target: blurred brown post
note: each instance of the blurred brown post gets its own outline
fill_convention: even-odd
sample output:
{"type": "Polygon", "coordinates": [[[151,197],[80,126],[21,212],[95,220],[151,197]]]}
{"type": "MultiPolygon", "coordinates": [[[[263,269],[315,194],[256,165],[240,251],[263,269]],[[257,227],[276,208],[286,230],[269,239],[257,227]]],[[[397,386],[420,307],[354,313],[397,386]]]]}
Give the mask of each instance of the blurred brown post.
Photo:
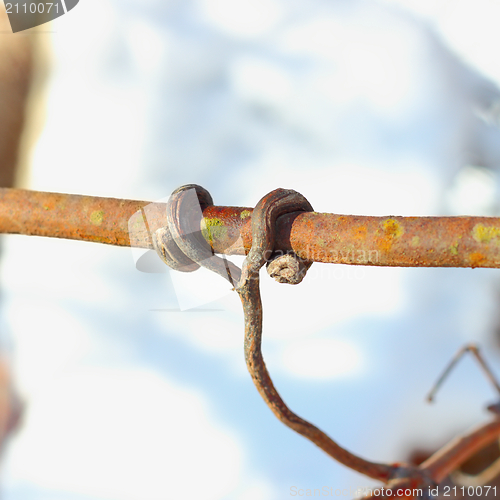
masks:
{"type": "MultiPolygon", "coordinates": [[[[13,35],[3,1],[0,5],[0,187],[12,187],[15,183],[18,168],[23,151],[23,134],[26,124],[29,98],[34,76],[34,55],[37,38],[33,33],[24,33],[14,34],[13,35]]],[[[16,426],[20,418],[22,405],[15,393],[10,360],[0,345],[0,449],[8,435],[16,426]]]]}

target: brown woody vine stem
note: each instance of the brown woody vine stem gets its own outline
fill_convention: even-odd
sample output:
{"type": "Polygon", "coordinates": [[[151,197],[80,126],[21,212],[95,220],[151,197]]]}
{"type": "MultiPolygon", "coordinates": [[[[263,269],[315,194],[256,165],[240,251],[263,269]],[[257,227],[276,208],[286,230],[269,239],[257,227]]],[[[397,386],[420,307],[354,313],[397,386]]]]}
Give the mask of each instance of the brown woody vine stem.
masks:
{"type": "Polygon", "coordinates": [[[244,310],[245,324],[245,357],[248,369],[261,396],[271,410],[280,421],[315,444],[331,457],[346,466],[370,477],[386,483],[390,480],[397,468],[390,464],[385,464],[368,461],[350,452],[339,445],[321,430],[309,422],[303,419],[290,410],[277,391],[268,372],[261,352],[262,330],[262,307],[259,289],[259,279],[255,278],[248,280],[247,284],[238,290],[244,310]]]}
{"type": "Polygon", "coordinates": [[[288,212],[301,211],[305,213],[312,208],[308,201],[299,193],[292,190],[277,189],[261,199],[253,212],[252,229],[252,247],[243,264],[240,280],[236,287],[243,306],[245,322],[245,340],[244,347],[246,364],[253,381],[261,396],[278,419],[287,426],[315,444],[333,458],[344,465],[370,477],[386,482],[391,479],[398,468],[391,465],[368,461],[343,448],[317,427],[294,413],[285,403],[274,386],[264,361],[261,349],[263,320],[259,283],[259,271],[268,261],[275,248],[276,222],[279,216],[288,212]]]}

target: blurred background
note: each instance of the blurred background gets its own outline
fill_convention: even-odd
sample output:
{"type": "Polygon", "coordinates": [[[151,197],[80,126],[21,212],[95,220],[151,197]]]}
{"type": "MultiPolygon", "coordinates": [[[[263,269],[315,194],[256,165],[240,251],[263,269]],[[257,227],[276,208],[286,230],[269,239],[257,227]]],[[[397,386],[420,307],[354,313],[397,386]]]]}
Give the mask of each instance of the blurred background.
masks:
{"type": "MultiPolygon", "coordinates": [[[[500,3],[490,0],[81,0],[72,11],[51,23],[13,36],[3,11],[0,41],[0,80],[2,183],[29,189],[156,201],[186,182],[207,187],[218,205],[254,206],[263,195],[277,187],[292,188],[306,196],[316,211],[368,215],[500,215],[500,67],[498,60],[500,3]]],[[[294,489],[374,487],[375,482],[335,463],[319,449],[278,422],[254,388],[243,359],[243,317],[239,299],[218,276],[139,272],[131,249],[80,242],[10,235],[2,236],[1,279],[1,343],[24,411],[3,452],[0,481],[3,500],[121,500],[150,499],[279,500],[293,496],[294,489]],[[182,297],[197,297],[195,307],[180,312],[182,297]]],[[[263,275],[264,357],[278,390],[293,410],[321,428],[345,447],[371,460],[393,462],[426,456],[460,433],[488,418],[485,405],[499,399],[472,359],[462,361],[431,406],[424,399],[452,355],[466,342],[478,342],[494,370],[500,375],[500,282],[498,270],[369,268],[315,263],[301,286],[286,287],[263,275]]]]}

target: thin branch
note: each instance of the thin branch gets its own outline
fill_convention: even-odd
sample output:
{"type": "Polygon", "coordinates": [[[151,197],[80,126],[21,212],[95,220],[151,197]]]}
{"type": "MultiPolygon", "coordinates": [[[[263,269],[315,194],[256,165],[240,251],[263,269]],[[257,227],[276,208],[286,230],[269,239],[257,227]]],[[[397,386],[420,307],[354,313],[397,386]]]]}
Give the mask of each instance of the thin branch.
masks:
{"type": "Polygon", "coordinates": [[[430,495],[428,489],[437,485],[462,464],[500,437],[500,419],[495,419],[452,440],[415,469],[415,473],[390,481],[387,487],[374,488],[371,494],[364,496],[362,500],[374,500],[382,497],[403,497],[408,500],[417,496],[415,493],[422,488],[425,497],[430,495]],[[385,491],[382,495],[380,489],[385,491]],[[405,491],[411,493],[406,495],[405,491]]]}
{"type": "Polygon", "coordinates": [[[419,467],[429,473],[433,480],[438,483],[444,479],[454,470],[478,452],[496,440],[500,435],[500,419],[495,419],[465,434],[454,439],[424,462],[419,467]]]}
{"type": "MultiPolygon", "coordinates": [[[[263,317],[259,283],[259,271],[274,251],[276,231],[276,221],[280,215],[298,210],[307,211],[313,208],[301,194],[291,190],[277,189],[261,199],[253,212],[252,229],[253,245],[243,264],[240,280],[236,287],[243,306],[245,322],[245,338],[244,347],[246,364],[255,386],[266,404],[281,422],[319,447],[331,457],[351,469],[383,482],[388,482],[398,470],[398,466],[368,461],[343,448],[320,429],[295,413],[287,406],[276,389],[265,364],[261,350],[263,323],[263,317]]],[[[288,283],[299,283],[299,277],[293,277],[288,283]]],[[[294,266],[295,272],[300,272],[300,266],[294,266]]],[[[288,265],[284,260],[283,265],[288,265]]]]}
{"type": "MultiPolygon", "coordinates": [[[[389,488],[394,494],[398,491],[407,489],[413,491],[423,487],[428,487],[429,481],[437,485],[449,475],[456,471],[458,467],[472,457],[479,451],[489,445],[500,437],[500,420],[497,415],[496,419],[467,433],[452,440],[419,466],[418,470],[423,476],[411,475],[389,482],[389,488]]],[[[455,355],[439,378],[427,397],[428,401],[432,401],[437,391],[456,364],[461,359],[465,353],[470,352],[477,361],[496,390],[500,393],[500,385],[476,345],[468,344],[460,349],[455,355]]],[[[479,474],[474,476],[462,474],[455,474],[461,479],[471,484],[484,484],[500,471],[500,458],[479,474]]],[[[367,500],[378,496],[372,494],[363,498],[367,500]]]]}
{"type": "Polygon", "coordinates": [[[465,353],[470,352],[477,361],[488,379],[492,384],[499,395],[500,395],[500,385],[490,368],[481,354],[478,347],[473,344],[468,344],[460,349],[454,356],[429,393],[426,399],[431,403],[434,399],[435,395],[443,383],[457,363],[463,356],[465,353]]]}
{"type": "Polygon", "coordinates": [[[259,290],[259,280],[254,278],[248,280],[246,285],[238,290],[244,310],[245,324],[245,358],[249,372],[255,385],[266,404],[281,422],[313,443],[338,462],[356,471],[374,479],[387,483],[393,476],[398,467],[392,465],[368,461],[356,455],[342,447],[319,428],[294,413],[286,404],[278,393],[268,372],[261,352],[262,330],[262,307],[259,290]]]}
{"type": "Polygon", "coordinates": [[[453,482],[458,485],[467,487],[472,486],[474,487],[486,485],[495,479],[500,473],[500,458],[498,458],[480,472],[473,475],[464,473],[458,469],[452,472],[450,476],[453,482]]]}

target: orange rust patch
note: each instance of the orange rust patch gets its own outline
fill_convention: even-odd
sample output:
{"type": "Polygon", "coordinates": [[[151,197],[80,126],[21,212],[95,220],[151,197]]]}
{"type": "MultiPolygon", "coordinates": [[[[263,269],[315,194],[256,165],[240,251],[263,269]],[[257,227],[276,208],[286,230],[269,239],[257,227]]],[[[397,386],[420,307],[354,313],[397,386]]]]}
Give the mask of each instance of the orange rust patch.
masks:
{"type": "MultiPolygon", "coordinates": [[[[391,248],[393,244],[397,239],[401,237],[404,232],[404,230],[399,222],[393,219],[386,219],[382,224],[383,229],[383,233],[382,237],[378,240],[377,244],[380,250],[383,251],[388,252],[391,248]]],[[[380,230],[377,232],[380,233],[380,230]]]]}
{"type": "Polygon", "coordinates": [[[479,252],[474,252],[469,255],[469,258],[471,265],[472,268],[478,267],[480,266],[487,260],[485,256],[479,252]]]}
{"type": "Polygon", "coordinates": [[[55,208],[56,204],[56,203],[51,200],[48,200],[47,202],[43,204],[43,209],[47,211],[49,210],[53,210],[55,208]]]}
{"type": "Polygon", "coordinates": [[[360,226],[354,227],[352,230],[352,238],[358,240],[365,241],[366,239],[367,232],[367,228],[364,224],[360,226]]]}

